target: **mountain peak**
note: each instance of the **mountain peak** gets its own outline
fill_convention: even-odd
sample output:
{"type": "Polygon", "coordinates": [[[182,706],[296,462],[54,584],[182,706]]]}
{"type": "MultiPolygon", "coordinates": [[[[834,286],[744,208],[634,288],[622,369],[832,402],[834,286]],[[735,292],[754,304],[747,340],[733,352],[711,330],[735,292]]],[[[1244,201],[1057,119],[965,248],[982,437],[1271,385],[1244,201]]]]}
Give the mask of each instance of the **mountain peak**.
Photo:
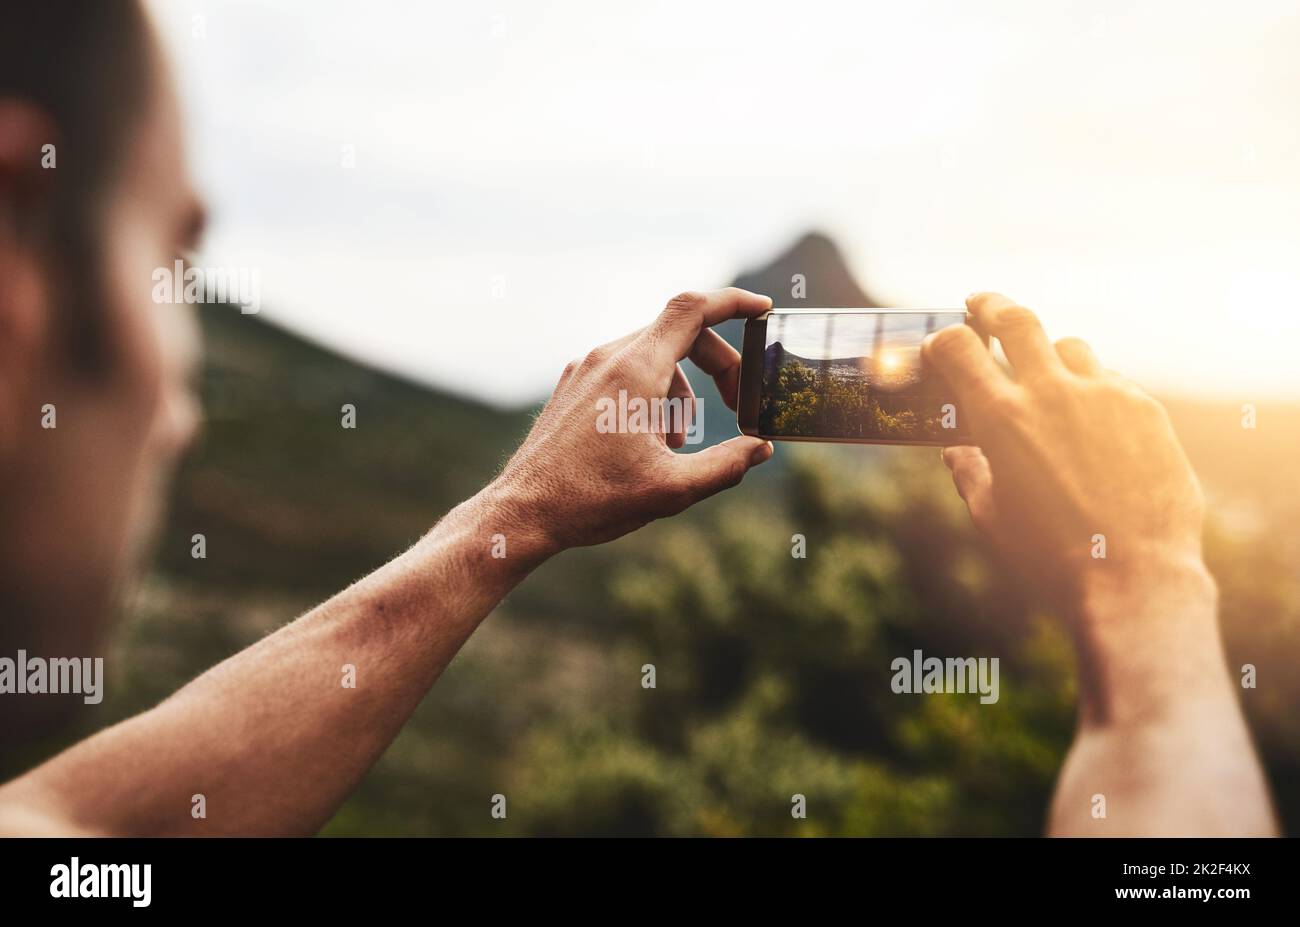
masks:
{"type": "Polygon", "coordinates": [[[817,307],[838,308],[869,307],[879,305],[858,284],[838,247],[830,237],[816,230],[811,230],[800,237],[788,248],[766,265],[743,273],[735,281],[736,286],[771,296],[777,308],[817,307]],[[805,291],[802,298],[794,296],[794,278],[797,273],[803,275],[805,291]]]}

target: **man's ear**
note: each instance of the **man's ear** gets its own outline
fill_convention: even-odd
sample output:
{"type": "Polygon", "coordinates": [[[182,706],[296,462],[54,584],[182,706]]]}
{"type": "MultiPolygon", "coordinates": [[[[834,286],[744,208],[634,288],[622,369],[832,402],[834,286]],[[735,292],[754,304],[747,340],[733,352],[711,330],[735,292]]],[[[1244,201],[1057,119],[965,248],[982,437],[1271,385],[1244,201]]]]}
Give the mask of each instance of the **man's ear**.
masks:
{"type": "Polygon", "coordinates": [[[27,409],[38,370],[46,355],[45,342],[50,326],[49,290],[44,281],[40,247],[24,232],[36,226],[39,213],[48,209],[57,171],[57,144],[51,121],[37,108],[22,102],[0,99],[0,465],[11,459],[24,428],[24,416],[39,416],[39,408],[27,409]]]}

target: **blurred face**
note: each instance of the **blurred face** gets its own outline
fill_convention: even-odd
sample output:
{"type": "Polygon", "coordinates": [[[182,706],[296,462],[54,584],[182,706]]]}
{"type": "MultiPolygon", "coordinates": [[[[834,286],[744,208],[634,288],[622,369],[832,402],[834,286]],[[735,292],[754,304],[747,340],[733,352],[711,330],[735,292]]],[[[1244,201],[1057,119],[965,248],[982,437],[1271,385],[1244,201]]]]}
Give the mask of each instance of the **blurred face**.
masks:
{"type": "Polygon", "coordinates": [[[194,307],[183,304],[156,304],[153,299],[155,269],[171,269],[199,246],[205,214],[192,188],[185,165],[179,108],[169,78],[160,74],[157,99],[122,180],[108,219],[106,293],[118,336],[117,400],[124,431],[140,436],[137,444],[129,445],[101,433],[99,442],[114,444],[122,465],[118,472],[123,500],[123,522],[113,529],[126,556],[119,573],[135,565],[160,522],[167,484],[178,458],[194,438],[201,416],[195,389],[200,359],[200,334],[194,307]]]}
{"type": "Polygon", "coordinates": [[[178,106],[168,77],[159,70],[107,205],[102,240],[102,272],[88,289],[98,304],[81,309],[105,319],[104,374],[76,369],[57,326],[59,275],[90,274],[86,267],[49,267],[11,243],[0,270],[13,285],[9,314],[15,329],[25,333],[24,348],[4,386],[1,409],[8,440],[0,443],[0,653],[25,648],[34,656],[101,656],[104,632],[121,584],[137,568],[161,514],[166,485],[177,459],[195,433],[200,418],[192,384],[199,359],[198,329],[192,306],[153,303],[154,269],[168,268],[197,245],[203,215],[186,175],[178,106]],[[49,429],[48,405],[55,408],[55,427],[49,429]]]}

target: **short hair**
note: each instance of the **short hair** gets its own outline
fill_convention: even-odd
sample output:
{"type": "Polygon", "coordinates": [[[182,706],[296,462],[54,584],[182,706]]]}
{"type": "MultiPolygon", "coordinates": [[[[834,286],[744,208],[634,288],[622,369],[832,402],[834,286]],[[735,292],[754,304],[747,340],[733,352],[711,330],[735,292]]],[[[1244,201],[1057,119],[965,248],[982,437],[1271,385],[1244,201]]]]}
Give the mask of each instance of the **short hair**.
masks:
{"type": "Polygon", "coordinates": [[[149,95],[151,74],[151,37],[145,13],[137,0],[18,0],[5,4],[0,16],[0,98],[29,102],[42,111],[55,125],[56,167],[50,202],[33,228],[24,229],[45,259],[58,311],[56,324],[64,327],[73,365],[94,372],[105,367],[104,321],[98,294],[103,274],[104,209],[149,95]]]}

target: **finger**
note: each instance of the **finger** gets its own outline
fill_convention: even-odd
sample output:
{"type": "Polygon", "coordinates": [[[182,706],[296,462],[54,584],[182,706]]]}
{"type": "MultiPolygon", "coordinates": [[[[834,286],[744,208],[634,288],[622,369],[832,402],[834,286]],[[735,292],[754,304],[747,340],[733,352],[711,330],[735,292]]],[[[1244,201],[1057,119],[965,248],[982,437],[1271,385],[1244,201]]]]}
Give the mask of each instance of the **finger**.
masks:
{"type": "Polygon", "coordinates": [[[985,333],[998,339],[1008,360],[1021,377],[1060,369],[1062,365],[1061,359],[1053,348],[1037,316],[1031,311],[1015,303],[1007,297],[996,293],[976,293],[967,298],[967,306],[974,318],[976,326],[985,333]]]}
{"type": "Polygon", "coordinates": [[[969,446],[953,446],[943,449],[943,461],[951,470],[954,484],[960,496],[977,522],[984,517],[991,502],[992,482],[992,473],[987,459],[980,448],[969,446]]]}
{"type": "Polygon", "coordinates": [[[589,358],[608,358],[614,355],[643,335],[647,328],[643,327],[603,345],[599,346],[588,355],[589,358]]]}
{"type": "Polygon", "coordinates": [[[580,379],[600,368],[607,363],[637,338],[642,337],[644,328],[628,334],[620,338],[592,349],[584,357],[570,361],[562,371],[547,405],[562,401],[565,388],[576,378],[580,379]]]}
{"type": "Polygon", "coordinates": [[[986,405],[993,396],[1011,389],[1013,385],[980,338],[969,325],[957,324],[939,330],[929,335],[923,340],[921,348],[923,366],[936,372],[956,394],[959,415],[966,414],[964,410],[986,405]]]}
{"type": "Polygon", "coordinates": [[[589,371],[600,366],[636,339],[643,335],[646,328],[642,328],[607,343],[597,346],[587,353],[583,358],[571,361],[566,366],[562,372],[556,388],[557,390],[571,379],[573,375],[579,371],[589,371]]]}
{"type": "Polygon", "coordinates": [[[729,409],[735,411],[738,393],[741,358],[739,352],[714,331],[706,328],[699,334],[691,348],[688,357],[697,367],[712,377],[723,401],[729,409]]]}
{"type": "Polygon", "coordinates": [[[773,448],[770,442],[752,436],[738,436],[697,453],[674,455],[674,461],[688,506],[739,483],[749,469],[771,459],[773,448]]]}
{"type": "Polygon", "coordinates": [[[567,363],[563,369],[557,382],[552,392],[552,398],[557,394],[572,377],[579,365],[580,361],[574,360],[567,363]]]}
{"type": "Polygon", "coordinates": [[[1096,376],[1100,374],[1102,369],[1100,363],[1089,345],[1080,339],[1071,337],[1058,340],[1055,344],[1056,352],[1061,358],[1065,366],[1073,372],[1081,376],[1096,376]]]}
{"type": "Polygon", "coordinates": [[[670,448],[681,448],[685,442],[686,433],[694,416],[695,395],[682,367],[677,363],[667,395],[670,402],[665,408],[663,423],[663,429],[666,441],[670,448]]]}
{"type": "Polygon", "coordinates": [[[675,362],[686,357],[695,341],[704,329],[732,318],[752,318],[771,310],[772,303],[768,297],[732,287],[710,292],[685,292],[670,300],[655,322],[647,329],[659,362],[675,362]]]}

